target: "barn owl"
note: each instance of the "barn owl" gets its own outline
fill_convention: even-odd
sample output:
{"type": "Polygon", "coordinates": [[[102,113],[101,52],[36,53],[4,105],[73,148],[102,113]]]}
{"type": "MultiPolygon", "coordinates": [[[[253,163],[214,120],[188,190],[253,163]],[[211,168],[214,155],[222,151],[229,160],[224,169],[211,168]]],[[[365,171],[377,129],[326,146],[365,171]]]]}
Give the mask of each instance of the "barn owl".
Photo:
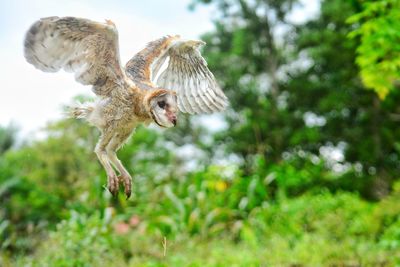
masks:
{"type": "Polygon", "coordinates": [[[68,17],[47,17],[36,21],[27,32],[24,41],[24,55],[27,61],[38,69],[47,72],[56,72],[61,69],[75,74],[76,81],[84,85],[92,85],[92,90],[97,96],[96,101],[71,107],[72,117],[83,119],[100,130],[101,135],[94,151],[107,174],[107,189],[114,195],[118,194],[120,182],[124,187],[124,191],[127,198],[131,196],[132,178],[118,158],[116,153],[140,123],[147,125],[154,122],[159,126],[168,128],[176,125],[179,111],[184,113],[195,114],[210,113],[222,111],[227,107],[228,101],[209,69],[199,50],[205,43],[198,40],[186,40],[177,35],[163,37],[147,44],[147,46],[128,61],[125,67],[121,67],[118,43],[118,34],[115,24],[109,20],[101,23],[82,18],[68,17]],[[167,67],[161,72],[164,62],[167,67]]]}

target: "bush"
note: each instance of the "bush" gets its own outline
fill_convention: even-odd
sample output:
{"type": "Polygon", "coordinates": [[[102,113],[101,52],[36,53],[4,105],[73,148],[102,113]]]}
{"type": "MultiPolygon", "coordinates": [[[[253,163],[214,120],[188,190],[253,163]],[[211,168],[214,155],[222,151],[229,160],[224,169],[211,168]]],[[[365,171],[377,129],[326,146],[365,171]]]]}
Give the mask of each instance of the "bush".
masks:
{"type": "Polygon", "coordinates": [[[56,231],[50,233],[48,239],[39,246],[35,253],[34,257],[25,258],[18,261],[18,266],[60,266],[64,267],[73,266],[123,266],[124,259],[123,255],[117,248],[118,243],[114,238],[111,228],[109,215],[101,218],[99,213],[89,217],[86,215],[72,212],[70,218],[58,224],[56,231]]]}
{"type": "MultiPolygon", "coordinates": [[[[162,243],[164,238],[161,230],[157,232],[147,226],[151,224],[156,225],[159,220],[157,216],[145,218],[135,217],[125,221],[118,212],[109,208],[102,215],[98,213],[91,216],[72,212],[70,218],[60,223],[44,242],[40,245],[33,256],[19,259],[16,266],[227,266],[259,266],[264,264],[275,266],[303,265],[344,266],[390,266],[395,263],[398,247],[387,249],[385,241],[393,242],[397,237],[398,224],[393,224],[382,236],[382,241],[376,242],[379,235],[376,231],[374,213],[378,205],[369,203],[350,193],[331,194],[327,193],[320,195],[305,195],[299,198],[282,200],[281,203],[254,209],[247,218],[235,223],[240,239],[235,241],[230,228],[224,230],[223,234],[205,237],[184,232],[167,238],[166,255],[165,257],[162,243]]],[[[221,220],[229,225],[227,221],[221,220]]]]}

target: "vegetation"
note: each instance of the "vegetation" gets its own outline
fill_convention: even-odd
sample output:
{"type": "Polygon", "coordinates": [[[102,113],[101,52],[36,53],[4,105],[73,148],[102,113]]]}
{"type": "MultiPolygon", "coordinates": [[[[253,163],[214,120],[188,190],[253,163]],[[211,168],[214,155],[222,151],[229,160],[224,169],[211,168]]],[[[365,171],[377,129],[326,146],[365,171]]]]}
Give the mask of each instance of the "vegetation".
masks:
{"type": "Polygon", "coordinates": [[[400,39],[399,31],[400,27],[399,19],[400,15],[399,6],[400,8],[400,1],[396,0],[380,0],[378,1],[364,1],[362,4],[362,11],[352,16],[348,19],[348,23],[352,23],[358,28],[349,34],[353,37],[359,37],[361,41],[360,45],[357,50],[358,54],[357,63],[360,67],[362,80],[367,87],[375,90],[382,99],[392,90],[398,87],[399,72],[400,68],[399,56],[400,50],[397,44],[400,39]]]}
{"type": "MultiPolygon", "coordinates": [[[[197,118],[181,117],[178,128],[167,130],[140,127],[118,155],[134,176],[133,196],[127,201],[122,195],[114,199],[104,188],[105,175],[92,151],[98,136],[97,131],[79,121],[64,119],[48,125],[45,138],[17,145],[14,126],[0,128],[0,266],[395,266],[400,265],[400,141],[398,105],[400,92],[392,89],[398,71],[394,68],[382,69],[380,64],[359,64],[364,58],[380,52],[376,49],[363,53],[385,32],[384,38],[397,34],[390,23],[380,24],[380,29],[365,37],[365,25],[381,20],[364,14],[376,4],[369,1],[322,0],[318,16],[302,23],[294,22],[289,16],[299,2],[292,0],[259,0],[253,1],[231,0],[196,0],[192,5],[214,5],[219,12],[215,20],[215,31],[203,35],[208,44],[203,53],[232,103],[230,109],[216,117],[227,126],[212,132],[197,118]],[[370,85],[365,80],[365,71],[385,80],[386,92],[366,90],[370,85]]],[[[396,62],[396,43],[392,41],[385,48],[384,62],[396,62]]]]}

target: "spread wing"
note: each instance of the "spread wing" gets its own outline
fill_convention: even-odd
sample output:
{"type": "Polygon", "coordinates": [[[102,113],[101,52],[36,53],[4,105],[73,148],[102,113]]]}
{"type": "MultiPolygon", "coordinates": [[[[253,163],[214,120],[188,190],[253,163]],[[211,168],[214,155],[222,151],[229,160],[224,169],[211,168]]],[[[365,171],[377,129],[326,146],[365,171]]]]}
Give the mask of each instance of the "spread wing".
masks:
{"type": "Polygon", "coordinates": [[[183,40],[176,36],[167,36],[152,42],[148,44],[146,48],[140,52],[127,63],[126,68],[127,73],[132,79],[147,82],[152,82],[158,75],[162,65],[169,58],[168,66],[158,77],[156,84],[163,88],[177,91],[179,111],[192,114],[210,113],[224,110],[228,104],[227,99],[223,92],[218,85],[213,75],[208,68],[206,62],[198,49],[205,42],[190,40],[183,40]]]}
{"type": "Polygon", "coordinates": [[[96,94],[104,96],[109,94],[112,89],[124,82],[124,75],[120,63],[118,47],[118,34],[114,24],[110,20],[105,23],[100,23],[84,19],[72,17],[50,17],[43,18],[34,23],[26,34],[24,45],[24,52],[26,60],[40,70],[47,72],[56,72],[62,69],[69,72],[74,72],[76,81],[86,85],[93,85],[92,89],[96,94]]]}

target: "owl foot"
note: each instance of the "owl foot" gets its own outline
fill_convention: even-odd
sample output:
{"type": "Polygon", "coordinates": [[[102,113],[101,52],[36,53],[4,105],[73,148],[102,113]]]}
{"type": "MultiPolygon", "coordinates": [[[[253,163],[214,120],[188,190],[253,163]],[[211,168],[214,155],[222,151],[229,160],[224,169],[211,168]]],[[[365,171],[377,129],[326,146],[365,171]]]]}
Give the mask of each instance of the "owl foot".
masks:
{"type": "Polygon", "coordinates": [[[118,194],[119,186],[118,177],[117,179],[116,175],[110,175],[112,176],[108,176],[108,182],[107,187],[110,192],[113,196],[116,196],[118,194]]]}
{"type": "Polygon", "coordinates": [[[132,181],[132,177],[131,179],[130,175],[122,175],[118,176],[119,183],[120,181],[124,186],[124,191],[126,196],[126,200],[127,198],[128,200],[131,195],[132,181]]]}

